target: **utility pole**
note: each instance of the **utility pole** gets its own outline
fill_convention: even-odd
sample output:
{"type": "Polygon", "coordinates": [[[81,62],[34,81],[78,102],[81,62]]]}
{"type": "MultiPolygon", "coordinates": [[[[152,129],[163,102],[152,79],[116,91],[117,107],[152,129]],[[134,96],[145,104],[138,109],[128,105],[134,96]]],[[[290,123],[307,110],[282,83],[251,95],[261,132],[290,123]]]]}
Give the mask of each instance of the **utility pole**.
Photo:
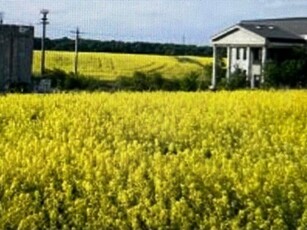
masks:
{"type": "Polygon", "coordinates": [[[41,19],[41,23],[43,26],[43,30],[41,42],[41,74],[42,76],[45,72],[45,46],[46,30],[46,25],[49,24],[47,17],[47,15],[49,12],[49,10],[45,9],[43,9],[39,12],[44,16],[41,19]]]}
{"type": "Polygon", "coordinates": [[[74,66],[74,73],[76,77],[78,74],[78,60],[79,48],[78,50],[80,39],[80,34],[84,34],[81,32],[80,31],[78,27],[77,27],[75,31],[69,31],[74,34],[75,34],[75,51],[74,66]]]}
{"type": "Polygon", "coordinates": [[[74,67],[74,73],[76,77],[78,74],[78,50],[79,40],[80,32],[78,27],[77,26],[76,31],[72,32],[75,33],[75,52],[74,67]]]}

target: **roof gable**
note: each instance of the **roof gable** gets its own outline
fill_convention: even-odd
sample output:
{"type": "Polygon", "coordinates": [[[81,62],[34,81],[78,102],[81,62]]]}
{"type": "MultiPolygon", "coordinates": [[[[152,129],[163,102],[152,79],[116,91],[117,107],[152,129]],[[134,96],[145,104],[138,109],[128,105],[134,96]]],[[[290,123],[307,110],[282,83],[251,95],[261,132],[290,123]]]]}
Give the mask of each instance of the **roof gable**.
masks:
{"type": "Polygon", "coordinates": [[[261,45],[265,44],[265,38],[261,36],[238,25],[236,25],[212,37],[212,42],[213,44],[226,45],[261,45]]]}

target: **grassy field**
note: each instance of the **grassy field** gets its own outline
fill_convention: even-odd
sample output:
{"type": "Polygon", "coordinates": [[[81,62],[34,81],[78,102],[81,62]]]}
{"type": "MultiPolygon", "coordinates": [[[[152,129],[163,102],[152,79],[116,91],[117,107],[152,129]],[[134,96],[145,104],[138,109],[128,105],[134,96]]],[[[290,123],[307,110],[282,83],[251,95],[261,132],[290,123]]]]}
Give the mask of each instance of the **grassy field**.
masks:
{"type": "MultiPolygon", "coordinates": [[[[148,55],[126,54],[96,53],[79,53],[79,73],[84,75],[101,79],[114,79],[118,76],[131,76],[136,71],[140,71],[148,73],[155,72],[161,73],[166,78],[180,78],[191,72],[202,72],[203,66],[211,62],[211,58],[193,57],[182,57],[170,56],[148,55]]],[[[51,69],[57,68],[69,72],[73,72],[74,52],[46,51],[46,68],[51,69]]],[[[40,51],[34,51],[34,58],[33,69],[34,73],[39,73],[40,69],[40,51]]]]}
{"type": "Polygon", "coordinates": [[[240,91],[242,92],[194,93],[79,93],[40,95],[0,95],[0,229],[252,229],[307,229],[307,91],[240,91]]]}

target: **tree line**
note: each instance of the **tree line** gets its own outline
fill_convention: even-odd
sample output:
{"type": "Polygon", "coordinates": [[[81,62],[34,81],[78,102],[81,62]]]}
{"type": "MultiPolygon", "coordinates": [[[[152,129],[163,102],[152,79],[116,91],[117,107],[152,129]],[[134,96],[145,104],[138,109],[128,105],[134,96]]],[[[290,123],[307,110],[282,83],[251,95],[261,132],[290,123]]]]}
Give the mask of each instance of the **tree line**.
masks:
{"type": "MultiPolygon", "coordinates": [[[[143,54],[172,55],[182,55],[205,56],[212,56],[212,48],[209,46],[183,45],[184,44],[159,43],[141,42],[137,42],[109,41],[105,41],[86,39],[79,39],[79,51],[84,52],[105,52],[120,53],[143,54]]],[[[74,45],[75,41],[72,39],[65,37],[58,39],[51,39],[47,38],[45,41],[45,48],[48,50],[71,51],[75,49],[74,45]]],[[[34,38],[34,50],[41,50],[41,38],[34,38]]]]}

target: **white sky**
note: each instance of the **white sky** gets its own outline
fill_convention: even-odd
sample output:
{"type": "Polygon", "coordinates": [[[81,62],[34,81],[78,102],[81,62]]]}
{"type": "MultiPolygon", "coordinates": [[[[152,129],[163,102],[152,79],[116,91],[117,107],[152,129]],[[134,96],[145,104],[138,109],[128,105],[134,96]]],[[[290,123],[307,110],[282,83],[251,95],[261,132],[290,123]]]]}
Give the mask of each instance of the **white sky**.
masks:
{"type": "Polygon", "coordinates": [[[210,41],[210,37],[225,28],[245,19],[273,18],[278,17],[307,17],[307,0],[56,0],[0,0],[0,11],[4,12],[4,22],[11,24],[30,24],[35,26],[36,36],[41,36],[41,27],[39,23],[41,15],[39,13],[41,9],[45,8],[51,10],[48,16],[50,23],[47,28],[47,36],[54,38],[57,37],[73,37],[70,31],[75,29],[78,26],[83,33],[83,38],[89,38],[103,40],[144,41],[168,43],[182,43],[185,37],[186,44],[207,45],[210,41]]]}

